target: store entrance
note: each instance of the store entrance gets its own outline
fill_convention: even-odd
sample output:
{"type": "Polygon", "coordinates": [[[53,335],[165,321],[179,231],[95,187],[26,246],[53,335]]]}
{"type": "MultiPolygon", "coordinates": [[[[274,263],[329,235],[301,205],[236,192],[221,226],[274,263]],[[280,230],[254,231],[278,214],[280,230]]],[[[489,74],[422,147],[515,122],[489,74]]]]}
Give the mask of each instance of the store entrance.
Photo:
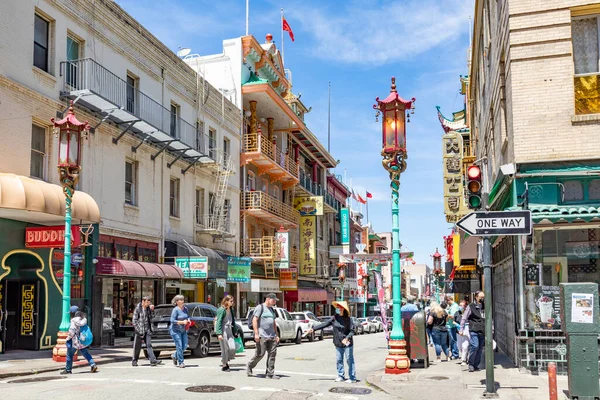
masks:
{"type": "Polygon", "coordinates": [[[4,282],[4,287],[2,295],[5,306],[5,319],[2,325],[4,329],[3,333],[3,346],[5,350],[21,349],[28,350],[39,350],[39,344],[38,322],[39,312],[39,280],[33,281],[24,281],[8,280],[4,282]]]}

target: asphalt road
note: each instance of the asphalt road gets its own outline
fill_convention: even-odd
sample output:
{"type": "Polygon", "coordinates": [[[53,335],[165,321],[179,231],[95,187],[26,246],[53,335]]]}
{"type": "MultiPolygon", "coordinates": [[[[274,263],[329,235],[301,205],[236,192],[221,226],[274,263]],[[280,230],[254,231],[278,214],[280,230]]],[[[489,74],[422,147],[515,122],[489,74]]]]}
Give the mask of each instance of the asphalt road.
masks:
{"type": "Polygon", "coordinates": [[[277,400],[316,399],[349,400],[366,398],[373,399],[392,399],[393,397],[366,384],[365,379],[371,372],[383,369],[387,348],[384,333],[357,336],[355,340],[355,358],[359,382],[354,384],[336,383],[335,349],[330,338],[312,343],[305,341],[300,345],[284,343],[277,349],[276,374],[282,379],[274,380],[264,378],[265,358],[254,368],[255,377],[246,377],[245,365],[255,351],[251,347],[229,364],[233,369],[229,372],[221,372],[219,353],[214,353],[203,359],[186,356],[186,369],[175,368],[167,356],[160,356],[164,364],[151,368],[145,359],[140,360],[140,366],[132,367],[130,362],[125,362],[100,365],[97,373],[91,374],[88,368],[74,369],[73,374],[65,378],[56,372],[0,381],[0,391],[2,399],[87,399],[120,399],[127,400],[136,398],[149,399],[191,399],[195,398],[248,400],[263,399],[277,400]],[[221,385],[232,387],[232,391],[221,393],[197,393],[186,391],[190,386],[221,385]],[[367,389],[373,391],[368,394],[336,393],[329,390],[367,389]],[[23,383],[22,379],[33,379],[23,383]]]}

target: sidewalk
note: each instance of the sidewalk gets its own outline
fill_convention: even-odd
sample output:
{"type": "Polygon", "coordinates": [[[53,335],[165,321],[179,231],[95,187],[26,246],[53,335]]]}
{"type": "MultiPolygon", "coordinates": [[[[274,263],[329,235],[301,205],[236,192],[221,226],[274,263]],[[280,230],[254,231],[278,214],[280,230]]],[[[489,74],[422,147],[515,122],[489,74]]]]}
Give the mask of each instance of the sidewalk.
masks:
{"type": "MultiPolygon", "coordinates": [[[[0,379],[10,378],[9,377],[29,375],[43,372],[58,371],[65,368],[65,362],[56,362],[52,360],[52,350],[36,351],[14,350],[9,351],[5,354],[0,354],[0,379]]],[[[132,352],[131,348],[91,348],[90,352],[96,364],[100,365],[115,362],[131,360],[132,352]]],[[[73,364],[73,368],[88,367],[88,363],[83,357],[79,357],[78,361],[73,364]]]]}
{"type": "MultiPolygon", "coordinates": [[[[399,375],[386,375],[383,370],[374,373],[367,377],[367,383],[380,389],[400,399],[435,398],[458,398],[466,400],[487,398],[483,396],[486,387],[485,376],[485,370],[469,373],[467,367],[461,367],[457,360],[432,364],[428,369],[414,368],[409,374],[399,375]]],[[[495,353],[495,378],[498,398],[509,400],[549,400],[549,395],[547,375],[532,375],[528,373],[519,371],[506,356],[500,353],[495,353]]],[[[567,376],[557,376],[559,399],[566,399],[564,392],[568,388],[567,376]]],[[[429,348],[430,360],[435,360],[435,353],[433,348],[429,348]]]]}

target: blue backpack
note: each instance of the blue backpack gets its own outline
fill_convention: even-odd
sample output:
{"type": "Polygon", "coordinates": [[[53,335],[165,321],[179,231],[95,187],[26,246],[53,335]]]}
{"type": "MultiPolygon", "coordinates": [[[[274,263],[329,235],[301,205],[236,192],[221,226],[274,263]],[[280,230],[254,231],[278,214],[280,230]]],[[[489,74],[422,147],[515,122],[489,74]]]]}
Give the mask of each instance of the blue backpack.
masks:
{"type": "Polygon", "coordinates": [[[87,347],[91,345],[93,341],[93,335],[88,325],[85,325],[80,328],[79,338],[79,341],[82,347],[87,347]]]}

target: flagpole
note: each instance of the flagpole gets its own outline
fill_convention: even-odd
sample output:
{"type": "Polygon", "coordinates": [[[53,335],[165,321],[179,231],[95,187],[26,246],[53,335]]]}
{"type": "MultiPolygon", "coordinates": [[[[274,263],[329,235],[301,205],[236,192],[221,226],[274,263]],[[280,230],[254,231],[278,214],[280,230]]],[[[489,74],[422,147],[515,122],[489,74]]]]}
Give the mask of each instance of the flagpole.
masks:
{"type": "Polygon", "coordinates": [[[368,196],[366,199],[366,209],[367,225],[369,222],[369,215],[368,200],[368,196]]]}
{"type": "Polygon", "coordinates": [[[281,8],[281,21],[280,25],[281,33],[281,50],[282,62],[285,67],[284,54],[284,33],[283,26],[284,14],[284,10],[285,9],[281,8]]]}
{"type": "Polygon", "coordinates": [[[249,1],[251,0],[246,0],[246,30],[245,35],[248,36],[249,34],[249,1]]]}
{"type": "Polygon", "coordinates": [[[327,135],[328,141],[327,146],[327,150],[330,154],[330,121],[331,103],[330,101],[331,97],[331,92],[330,88],[331,88],[330,82],[328,82],[328,137],[327,135]]]}

